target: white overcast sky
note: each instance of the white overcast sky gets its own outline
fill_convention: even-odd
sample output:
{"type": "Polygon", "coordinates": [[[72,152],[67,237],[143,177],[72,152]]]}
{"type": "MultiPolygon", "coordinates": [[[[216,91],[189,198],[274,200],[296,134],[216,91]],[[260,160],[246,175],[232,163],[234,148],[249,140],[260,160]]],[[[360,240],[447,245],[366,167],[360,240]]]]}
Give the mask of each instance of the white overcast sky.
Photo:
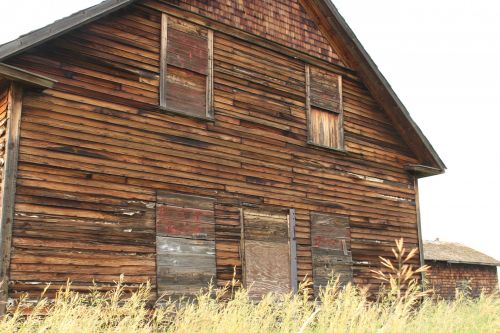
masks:
{"type": "MultiPolygon", "coordinates": [[[[441,240],[460,242],[500,259],[500,176],[500,4],[493,0],[428,0],[412,1],[390,0],[334,0],[335,4],[390,83],[411,114],[447,165],[447,174],[421,179],[420,184],[420,199],[424,239],[434,239],[438,236],[441,240]]],[[[1,0],[0,11],[3,15],[0,21],[0,44],[9,41],[20,35],[99,2],[95,0],[1,0]]]]}

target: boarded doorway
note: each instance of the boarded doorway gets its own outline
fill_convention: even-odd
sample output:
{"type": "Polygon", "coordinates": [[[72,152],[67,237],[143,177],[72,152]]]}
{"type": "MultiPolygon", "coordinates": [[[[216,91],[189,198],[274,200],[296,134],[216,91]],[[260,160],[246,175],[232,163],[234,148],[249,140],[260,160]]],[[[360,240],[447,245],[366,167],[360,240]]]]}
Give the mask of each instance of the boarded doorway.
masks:
{"type": "Polygon", "coordinates": [[[349,218],[344,216],[316,213],[311,213],[311,227],[312,249],[313,273],[315,291],[317,294],[320,288],[326,286],[329,280],[338,277],[340,285],[345,285],[353,280],[352,263],[351,240],[350,233],[349,218]]]}
{"type": "Polygon", "coordinates": [[[271,292],[280,293],[288,293],[297,288],[296,253],[295,239],[294,235],[295,223],[293,210],[279,211],[252,208],[242,210],[242,238],[243,278],[244,286],[250,289],[250,298],[259,299],[267,293],[271,292]]]}
{"type": "Polygon", "coordinates": [[[159,191],[157,195],[156,225],[157,229],[157,275],[158,295],[176,298],[182,296],[191,296],[196,294],[202,289],[207,287],[211,281],[215,283],[216,268],[215,263],[215,233],[214,200],[210,198],[169,192],[159,191]]]}

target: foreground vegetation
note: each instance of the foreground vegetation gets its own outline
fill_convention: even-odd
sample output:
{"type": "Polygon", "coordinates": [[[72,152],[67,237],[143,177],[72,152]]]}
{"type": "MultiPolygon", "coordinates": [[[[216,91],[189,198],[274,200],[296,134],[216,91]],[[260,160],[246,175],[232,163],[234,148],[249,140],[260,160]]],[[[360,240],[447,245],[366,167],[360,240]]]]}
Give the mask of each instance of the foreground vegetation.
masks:
{"type": "MultiPolygon", "coordinates": [[[[0,322],[0,332],[132,332],[232,332],[500,332],[500,301],[492,296],[484,296],[476,300],[460,297],[454,302],[436,301],[426,297],[418,308],[412,303],[412,299],[385,301],[370,303],[365,292],[351,286],[341,290],[334,283],[322,291],[322,303],[309,301],[306,293],[281,297],[269,295],[256,304],[249,300],[247,292],[243,290],[236,291],[233,298],[224,302],[208,293],[199,295],[195,302],[179,307],[169,303],[153,311],[149,311],[146,306],[149,292],[147,286],[122,301],[123,289],[120,285],[115,291],[104,296],[98,293],[78,294],[68,289],[61,291],[53,304],[48,304],[46,300],[40,301],[26,318],[23,314],[21,305],[12,315],[4,317],[0,322]]],[[[222,296],[222,291],[217,291],[218,298],[222,296]]]]}
{"type": "Polygon", "coordinates": [[[335,280],[321,291],[318,299],[313,302],[304,283],[297,295],[268,295],[258,303],[251,301],[246,290],[235,288],[235,283],[224,288],[215,290],[211,288],[206,293],[200,293],[196,299],[182,304],[166,300],[152,309],[148,300],[151,290],[147,285],[132,293],[126,293],[120,282],[114,291],[106,294],[95,292],[84,294],[71,291],[70,286],[59,292],[53,302],[42,298],[34,306],[22,300],[12,313],[0,319],[0,332],[235,332],[438,332],[500,332],[500,299],[493,295],[472,299],[458,293],[455,301],[436,300],[431,294],[420,291],[414,275],[425,268],[414,269],[406,263],[415,254],[412,250],[406,255],[401,241],[397,245],[394,264],[388,260],[382,260],[387,270],[374,272],[378,278],[386,282],[387,289],[382,291],[377,302],[369,301],[367,291],[349,285],[341,289],[335,280]]]}

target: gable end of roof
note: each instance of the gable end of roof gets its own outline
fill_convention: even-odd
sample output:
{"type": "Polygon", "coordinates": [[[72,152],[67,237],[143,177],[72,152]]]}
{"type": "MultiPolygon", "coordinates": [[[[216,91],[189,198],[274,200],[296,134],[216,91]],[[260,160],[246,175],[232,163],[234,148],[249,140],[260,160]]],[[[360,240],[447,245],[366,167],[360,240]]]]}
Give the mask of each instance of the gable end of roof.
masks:
{"type": "MultiPolygon", "coordinates": [[[[304,7],[313,9],[313,14],[316,18],[321,19],[321,24],[327,31],[333,42],[336,37],[344,46],[346,59],[353,63],[356,70],[372,94],[385,110],[403,139],[418,157],[422,164],[418,166],[418,172],[413,173],[416,177],[420,177],[443,173],[446,167],[442,160],[412,118],[387,81],[331,1],[327,0],[300,0],[304,7]]],[[[106,0],[94,6],[85,9],[51,24],[22,36],[15,40],[0,46],[0,61],[1,61],[55,38],[81,26],[96,20],[131,4],[137,0],[106,0]]]]}

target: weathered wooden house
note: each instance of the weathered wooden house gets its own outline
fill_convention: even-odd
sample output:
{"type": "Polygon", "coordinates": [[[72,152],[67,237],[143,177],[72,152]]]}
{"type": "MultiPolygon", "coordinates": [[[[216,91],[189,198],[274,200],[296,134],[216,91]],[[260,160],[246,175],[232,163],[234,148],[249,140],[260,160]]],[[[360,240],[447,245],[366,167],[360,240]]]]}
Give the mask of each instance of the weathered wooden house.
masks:
{"type": "Polygon", "coordinates": [[[109,0],[0,46],[1,108],[3,148],[1,233],[3,297],[15,298],[26,291],[36,295],[50,281],[49,293],[70,279],[75,288],[84,290],[94,282],[102,289],[110,288],[123,272],[130,288],[150,280],[156,293],[192,293],[213,279],[220,286],[234,278],[254,287],[252,293],[295,290],[299,281],[307,277],[317,286],[324,284],[332,270],[360,285],[377,286],[368,269],[378,267],[378,255],[389,255],[395,238],[404,237],[408,246],[421,246],[417,179],[445,171],[443,163],[334,6],[327,0],[137,0],[109,0]]]}
{"type": "Polygon", "coordinates": [[[499,288],[498,279],[497,266],[500,266],[500,262],[493,258],[487,255],[461,244],[439,241],[424,241],[424,259],[426,264],[431,266],[431,270],[426,275],[430,287],[433,288],[437,295],[446,299],[454,299],[457,290],[467,293],[474,297],[480,296],[481,292],[490,293],[498,292],[499,288]]]}

